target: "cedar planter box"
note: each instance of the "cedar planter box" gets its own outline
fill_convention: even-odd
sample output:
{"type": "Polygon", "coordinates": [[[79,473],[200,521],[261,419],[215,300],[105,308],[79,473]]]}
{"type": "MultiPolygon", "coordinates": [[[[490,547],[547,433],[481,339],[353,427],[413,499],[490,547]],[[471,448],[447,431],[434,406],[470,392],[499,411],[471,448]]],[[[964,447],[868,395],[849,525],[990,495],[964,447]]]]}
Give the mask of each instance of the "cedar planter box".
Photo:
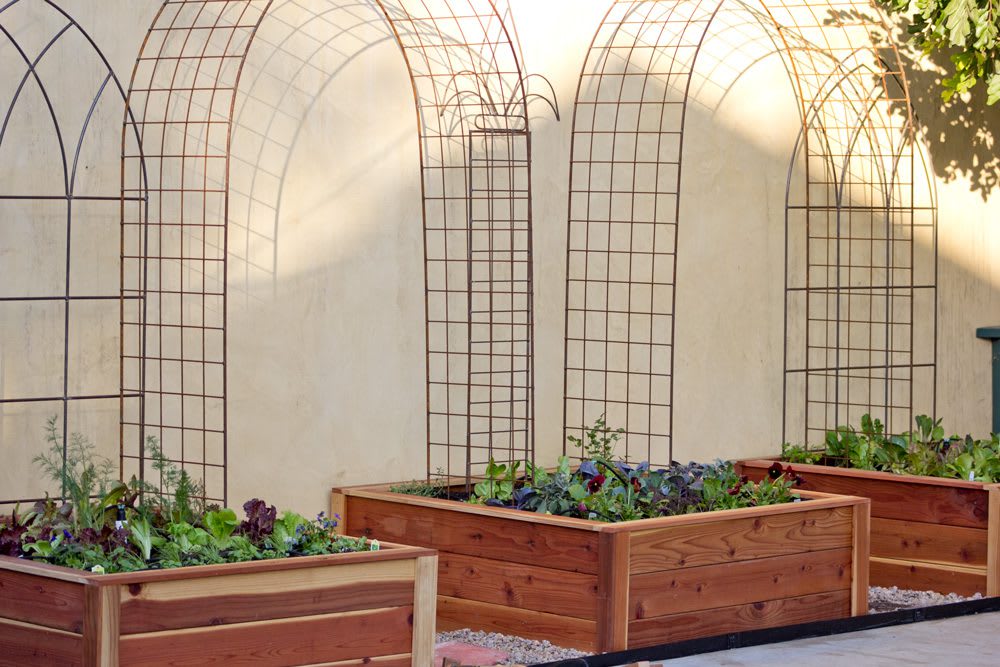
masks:
{"type": "Polygon", "coordinates": [[[584,650],[602,652],[653,645],[756,628],[764,628],[867,613],[868,499],[805,493],[810,500],[799,503],[642,520],[613,524],[390,493],[387,485],[333,489],[332,508],[342,516],[341,529],[354,536],[376,534],[439,550],[437,617],[438,631],[467,627],[553,641],[584,650]]]}
{"type": "MultiPolygon", "coordinates": [[[[935,477],[902,475],[818,465],[792,464],[795,469],[806,478],[807,488],[822,492],[851,494],[871,498],[871,550],[870,581],[875,585],[970,595],[977,592],[992,596],[1000,595],[1000,485],[935,477]]],[[[747,460],[736,466],[753,479],[761,479],[774,460],[747,460]]]]}
{"type": "Polygon", "coordinates": [[[20,666],[82,665],[86,666],[143,665],[300,665],[322,663],[389,666],[430,665],[433,658],[436,555],[428,549],[383,545],[381,551],[296,558],[105,575],[100,575],[8,557],[0,557],[0,663],[20,666]]]}

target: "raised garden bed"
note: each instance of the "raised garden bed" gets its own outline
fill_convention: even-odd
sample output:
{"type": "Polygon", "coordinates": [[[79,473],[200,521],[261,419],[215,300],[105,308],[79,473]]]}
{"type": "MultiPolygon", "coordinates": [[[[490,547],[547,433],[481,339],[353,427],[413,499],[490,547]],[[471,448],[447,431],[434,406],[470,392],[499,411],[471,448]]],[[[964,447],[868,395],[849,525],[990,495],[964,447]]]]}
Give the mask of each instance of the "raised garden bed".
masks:
{"type": "Polygon", "coordinates": [[[437,556],[428,549],[383,544],[379,551],[374,551],[101,575],[9,557],[0,558],[0,663],[22,666],[83,665],[87,666],[212,664],[297,665],[332,663],[339,665],[375,664],[386,667],[432,664],[437,556]]]}
{"type": "Polygon", "coordinates": [[[440,552],[438,579],[437,630],[468,628],[545,639],[588,651],[615,651],[743,630],[866,614],[869,500],[804,491],[805,502],[640,520],[614,524],[393,493],[386,484],[333,490],[332,511],[343,517],[339,529],[353,536],[374,535],[436,549],[440,552]]]}
{"type": "MultiPolygon", "coordinates": [[[[937,477],[918,476],[796,463],[794,469],[807,480],[808,488],[815,491],[855,495],[871,499],[871,561],[870,578],[872,585],[972,595],[977,592],[992,596],[1000,595],[1000,485],[937,477]]],[[[736,467],[752,479],[762,479],[775,459],[741,461],[736,467]]]]}

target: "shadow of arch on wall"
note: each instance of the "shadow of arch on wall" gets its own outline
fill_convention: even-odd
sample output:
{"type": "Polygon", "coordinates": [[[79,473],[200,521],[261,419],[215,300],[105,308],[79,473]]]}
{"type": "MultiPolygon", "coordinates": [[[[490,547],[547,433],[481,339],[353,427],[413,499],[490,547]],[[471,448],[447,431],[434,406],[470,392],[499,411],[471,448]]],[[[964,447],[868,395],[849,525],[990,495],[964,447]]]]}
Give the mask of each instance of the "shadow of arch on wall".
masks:
{"type": "MultiPolygon", "coordinates": [[[[785,202],[785,311],[783,439],[804,442],[821,442],[826,431],[870,413],[884,421],[892,433],[908,429],[916,410],[935,413],[937,236],[933,176],[918,138],[898,51],[883,44],[887,31],[880,17],[865,14],[866,2],[837,12],[832,5],[765,0],[761,3],[737,3],[766,35],[781,58],[799,109],[800,131],[789,166],[785,202]]],[[[564,435],[577,437],[602,414],[610,426],[624,428],[625,459],[666,464],[673,460],[675,315],[685,121],[700,53],[725,0],[614,0],[595,34],[580,76],[573,126],[567,256],[564,435]]]]}
{"type": "MultiPolygon", "coordinates": [[[[119,287],[88,271],[103,261],[113,262],[117,257],[118,233],[109,238],[98,222],[115,218],[123,199],[117,188],[108,189],[104,183],[118,181],[120,145],[95,143],[104,132],[123,129],[121,146],[135,157],[135,180],[147,180],[134,117],[127,110],[125,89],[102,50],[79,21],[53,0],[36,3],[13,0],[0,3],[0,43],[11,50],[3,62],[14,86],[4,93],[4,106],[0,112],[0,158],[7,168],[0,186],[0,206],[4,207],[4,238],[14,242],[5,258],[7,274],[0,284],[0,318],[4,334],[15,334],[13,340],[0,336],[0,414],[7,434],[38,434],[45,417],[54,417],[53,445],[61,445],[63,463],[74,443],[68,433],[88,433],[90,438],[113,439],[120,403],[136,401],[137,394],[119,392],[119,366],[82,362],[80,356],[116,339],[112,336],[94,341],[94,331],[115,330],[124,307],[119,287]],[[72,61],[74,85],[46,85],[54,67],[62,78],[66,61],[72,61]],[[17,343],[16,333],[29,338],[28,343],[17,343]],[[109,247],[115,247],[114,254],[102,254],[109,247]],[[49,225],[62,225],[57,233],[49,225]]],[[[66,489],[46,489],[26,486],[0,493],[0,505],[42,501],[46,491],[65,497],[66,489]]],[[[18,457],[5,453],[8,464],[18,457]]],[[[16,447],[28,448],[27,440],[16,447]]]]}
{"type": "MultiPolygon", "coordinates": [[[[489,460],[533,459],[533,339],[531,243],[529,94],[518,48],[492,0],[466,0],[442,3],[429,0],[373,0],[401,49],[412,82],[420,146],[425,259],[428,475],[439,468],[452,475],[475,476],[489,460]]],[[[205,480],[207,499],[225,502],[227,493],[226,287],[229,174],[234,110],[244,64],[258,29],[275,3],[271,0],[165,2],[152,24],[135,65],[128,100],[137,116],[150,175],[148,187],[136,182],[135,163],[123,160],[123,190],[149,202],[123,208],[124,293],[142,304],[122,322],[123,391],[142,394],[136,406],[122,405],[124,473],[150,476],[142,445],[148,436],[157,436],[167,457],[205,480]]]]}

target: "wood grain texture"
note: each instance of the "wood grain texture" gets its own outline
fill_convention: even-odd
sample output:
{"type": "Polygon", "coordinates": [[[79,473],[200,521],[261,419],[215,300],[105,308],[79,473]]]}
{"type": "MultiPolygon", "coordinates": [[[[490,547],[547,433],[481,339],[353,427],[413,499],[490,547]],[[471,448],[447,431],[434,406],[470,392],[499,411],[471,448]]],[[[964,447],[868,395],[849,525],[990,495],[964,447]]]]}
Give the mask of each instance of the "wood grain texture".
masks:
{"type": "Polygon", "coordinates": [[[598,587],[599,611],[597,619],[598,623],[598,650],[603,653],[627,649],[628,633],[628,617],[630,586],[630,537],[628,533],[602,533],[600,543],[600,572],[598,576],[598,587]]]}
{"type": "Polygon", "coordinates": [[[122,596],[122,634],[128,634],[281,618],[407,605],[412,604],[415,560],[390,560],[293,570],[270,571],[216,577],[207,581],[203,579],[159,581],[125,586],[122,596]]]}
{"type": "Polygon", "coordinates": [[[943,526],[931,523],[904,521],[874,517],[871,521],[871,556],[887,558],[954,564],[968,566],[986,566],[988,555],[987,530],[954,526],[943,526]]]}
{"type": "MultiPolygon", "coordinates": [[[[866,497],[872,500],[871,517],[987,529],[988,495],[984,484],[959,480],[878,473],[814,465],[795,464],[794,468],[804,477],[809,490],[866,497]]],[[[772,462],[768,460],[741,461],[742,470],[752,479],[762,479],[772,462]]]]}
{"type": "Polygon", "coordinates": [[[678,569],[670,571],[633,575],[630,582],[629,619],[640,619],[813,594],[850,588],[852,572],[852,549],[846,548],[754,560],[678,569]]]}
{"type": "Polygon", "coordinates": [[[36,561],[6,556],[0,556],[0,571],[9,571],[42,576],[48,579],[78,584],[88,584],[108,575],[97,575],[85,571],[77,570],[36,561]]]}
{"type": "MultiPolygon", "coordinates": [[[[441,509],[456,513],[474,516],[489,517],[500,516],[514,522],[521,522],[590,531],[600,531],[606,529],[608,524],[578,518],[525,512],[510,508],[488,506],[453,500],[411,495],[391,492],[392,483],[332,489],[334,494],[342,494],[351,499],[387,500],[392,503],[417,508],[441,509]]],[[[464,481],[460,486],[464,490],[464,481]]],[[[353,500],[347,500],[348,506],[353,500]]]]}
{"type": "Polygon", "coordinates": [[[598,576],[553,569],[536,565],[528,565],[474,557],[453,553],[441,553],[437,593],[443,596],[474,600],[522,609],[541,611],[591,620],[597,620],[598,598],[598,576]]]}
{"type": "Polygon", "coordinates": [[[342,493],[334,491],[331,495],[330,517],[338,521],[334,532],[340,535],[348,535],[347,527],[346,498],[342,493]]]}
{"type": "Polygon", "coordinates": [[[186,665],[237,665],[272,666],[300,665],[351,660],[408,653],[412,644],[412,606],[262,622],[124,636],[119,649],[121,663],[133,667],[175,666],[186,665]]]}
{"type": "Polygon", "coordinates": [[[21,573],[11,570],[0,570],[0,617],[78,633],[82,631],[82,625],[84,601],[84,585],[27,573],[21,573]]]}
{"type": "Polygon", "coordinates": [[[916,590],[933,590],[944,594],[955,593],[965,596],[971,596],[977,592],[985,593],[987,584],[985,568],[967,568],[955,565],[934,564],[915,561],[897,560],[873,557],[870,562],[870,584],[874,586],[895,587],[916,590]]]}
{"type": "Polygon", "coordinates": [[[630,621],[629,626],[629,649],[742,631],[768,628],[820,620],[847,617],[850,613],[850,591],[845,590],[787,599],[774,600],[630,621]]]}
{"type": "Polygon", "coordinates": [[[851,507],[833,508],[770,516],[732,519],[722,522],[700,525],[674,527],[633,533],[631,539],[631,569],[633,574],[666,570],[687,566],[698,566],[763,558],[803,552],[850,547],[851,541],[853,511],[851,507]]]}
{"type": "Polygon", "coordinates": [[[854,507],[853,526],[853,538],[851,572],[851,613],[855,616],[862,616],[868,614],[869,576],[870,548],[870,503],[863,503],[854,507]]]}
{"type": "Polygon", "coordinates": [[[75,667],[82,664],[83,652],[83,639],[81,635],[60,630],[0,618],[0,665],[7,667],[58,667],[71,665],[75,667]]]}
{"type": "Polygon", "coordinates": [[[438,556],[427,556],[417,559],[413,595],[413,622],[411,652],[414,665],[433,663],[435,644],[438,556]]]}
{"type": "Polygon", "coordinates": [[[1000,483],[988,487],[989,499],[988,542],[987,569],[987,596],[1000,596],[1000,483]]]}
{"type": "Polygon", "coordinates": [[[412,667],[421,663],[415,661],[410,654],[400,654],[400,655],[376,657],[377,658],[366,658],[355,660],[342,661],[322,663],[306,666],[308,667],[350,667],[370,665],[374,665],[378,667],[412,667]]]}
{"type": "Polygon", "coordinates": [[[597,574],[598,540],[597,532],[555,526],[545,523],[511,523],[505,513],[493,515],[473,514],[434,507],[419,506],[378,499],[349,496],[347,504],[347,525],[354,536],[370,535],[416,545],[436,548],[440,551],[524,564],[543,564],[549,568],[597,574]]]}
{"type": "Polygon", "coordinates": [[[248,574],[266,573],[323,568],[334,565],[339,567],[351,564],[394,561],[404,561],[436,554],[432,549],[404,546],[381,540],[380,551],[366,551],[232,563],[176,568],[161,570],[146,570],[127,573],[96,575],[89,581],[99,581],[101,585],[126,585],[179,580],[190,582],[191,580],[248,574]]]}
{"type": "Polygon", "coordinates": [[[438,596],[438,632],[467,628],[515,635],[531,639],[548,639],[559,645],[589,651],[597,651],[597,622],[534,611],[511,608],[475,601],[438,596]]]}
{"type": "Polygon", "coordinates": [[[83,663],[89,667],[117,667],[119,662],[118,650],[119,636],[120,588],[116,586],[106,586],[90,585],[86,587],[83,632],[83,663]]]}

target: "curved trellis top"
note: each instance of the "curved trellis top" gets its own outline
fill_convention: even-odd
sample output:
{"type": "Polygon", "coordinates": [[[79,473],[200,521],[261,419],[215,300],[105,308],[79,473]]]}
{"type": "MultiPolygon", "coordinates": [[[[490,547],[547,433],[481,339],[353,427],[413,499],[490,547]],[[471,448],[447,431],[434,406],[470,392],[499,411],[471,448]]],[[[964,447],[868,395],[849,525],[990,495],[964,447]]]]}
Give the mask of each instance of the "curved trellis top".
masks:
{"type": "MultiPolygon", "coordinates": [[[[824,431],[869,412],[901,431],[910,423],[916,405],[933,412],[936,322],[936,223],[933,200],[923,202],[915,182],[922,176],[933,190],[931,174],[917,144],[905,76],[881,15],[864,2],[763,2],[738,4],[751,22],[760,23],[782,57],[799,104],[801,135],[790,164],[786,202],[785,432],[789,438],[821,439],[824,431]]],[[[626,458],[666,463],[673,459],[675,323],[678,242],[685,121],[697,60],[724,0],[614,0],[597,30],[581,74],[574,119],[569,212],[564,425],[567,435],[576,435],[603,413],[609,425],[626,429],[626,458]]]]}
{"type": "MultiPolygon", "coordinates": [[[[533,450],[530,139],[527,110],[528,93],[518,50],[506,23],[490,0],[375,0],[401,47],[413,85],[420,141],[425,239],[428,471],[442,468],[450,474],[473,474],[490,459],[531,459],[533,450]]],[[[226,255],[230,144],[234,107],[242,69],[256,32],[272,6],[272,0],[166,1],[153,23],[136,64],[129,99],[139,118],[145,154],[154,174],[148,189],[136,183],[134,165],[126,156],[123,188],[149,196],[149,207],[127,207],[123,219],[126,293],[144,296],[143,306],[123,321],[123,359],[136,361],[125,375],[124,388],[145,394],[138,411],[124,413],[126,459],[143,473],[141,443],[148,434],[158,436],[170,458],[203,473],[209,498],[226,499],[226,255]]]]}
{"type": "MultiPolygon", "coordinates": [[[[113,443],[117,418],[103,419],[119,401],[135,398],[119,393],[117,365],[87,364],[86,353],[107,344],[106,332],[117,330],[120,297],[116,270],[100,271],[98,266],[113,266],[119,234],[99,223],[108,218],[114,220],[122,198],[115,184],[120,170],[118,146],[100,141],[124,121],[124,146],[134,154],[139,134],[125,105],[126,93],[104,53],[82,24],[56,2],[0,1],[0,54],[3,92],[0,96],[0,225],[0,245],[4,274],[0,280],[0,401],[5,432],[13,424],[54,416],[55,438],[65,460],[72,431],[113,443]],[[45,343],[39,343],[39,332],[45,332],[45,343]]],[[[7,455],[9,477],[0,476],[0,503],[33,502],[61,490],[39,488],[36,477],[22,474],[22,465],[39,452],[30,445],[40,424],[31,423],[23,434],[12,439],[25,443],[7,455]]],[[[144,178],[141,158],[136,163],[136,179],[144,178]]]]}

